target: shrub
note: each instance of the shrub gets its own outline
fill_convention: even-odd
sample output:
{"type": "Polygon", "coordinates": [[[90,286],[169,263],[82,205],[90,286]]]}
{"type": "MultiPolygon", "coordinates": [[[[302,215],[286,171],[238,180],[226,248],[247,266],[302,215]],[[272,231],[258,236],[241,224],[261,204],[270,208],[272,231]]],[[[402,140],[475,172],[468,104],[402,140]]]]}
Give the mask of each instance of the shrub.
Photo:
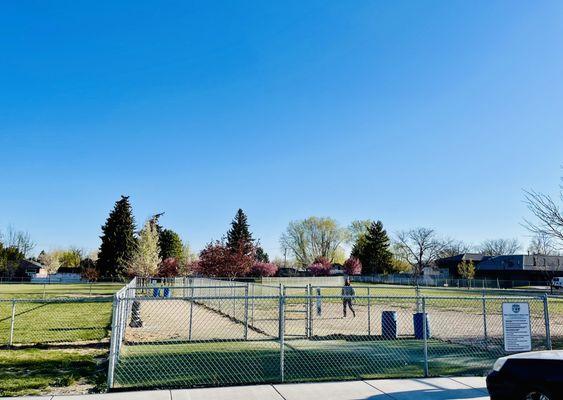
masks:
{"type": "Polygon", "coordinates": [[[315,258],[312,264],[320,264],[324,266],[328,266],[331,267],[332,265],[332,264],[327,258],[322,256],[319,256],[315,258]]]}
{"type": "Polygon", "coordinates": [[[175,277],[179,275],[179,263],[177,259],[172,257],[169,257],[162,261],[159,266],[158,271],[158,277],[175,277]]]}
{"type": "Polygon", "coordinates": [[[314,276],[329,276],[330,274],[331,266],[332,268],[331,264],[314,263],[308,267],[308,271],[314,276]]]}
{"type": "Polygon", "coordinates": [[[345,261],[343,266],[344,270],[347,275],[360,275],[362,270],[362,265],[359,259],[355,257],[350,257],[345,261]]]}
{"type": "Polygon", "coordinates": [[[256,277],[270,277],[276,274],[278,270],[278,266],[272,263],[257,262],[251,267],[250,275],[256,277]]]}
{"type": "Polygon", "coordinates": [[[89,282],[94,282],[98,280],[100,275],[98,270],[94,267],[87,267],[83,270],[82,274],[82,278],[87,280],[89,282]]]}

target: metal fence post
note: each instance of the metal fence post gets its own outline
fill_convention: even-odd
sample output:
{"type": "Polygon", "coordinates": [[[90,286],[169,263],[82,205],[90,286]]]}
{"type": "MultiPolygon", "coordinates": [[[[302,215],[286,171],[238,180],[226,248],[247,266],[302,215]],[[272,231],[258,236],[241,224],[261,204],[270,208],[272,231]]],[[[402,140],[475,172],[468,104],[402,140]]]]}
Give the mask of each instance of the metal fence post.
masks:
{"type": "Polygon", "coordinates": [[[543,298],[544,310],[544,316],[546,335],[546,346],[548,350],[552,350],[551,334],[550,329],[550,321],[548,303],[548,295],[544,294],[543,298]]]}
{"type": "Polygon", "coordinates": [[[312,323],[311,325],[312,313],[312,301],[311,297],[312,293],[312,288],[310,282],[307,286],[306,291],[307,298],[306,299],[306,335],[309,340],[311,337],[311,329],[312,323]]]}
{"type": "Polygon", "coordinates": [[[368,332],[368,336],[371,336],[371,304],[370,291],[370,287],[368,287],[367,290],[367,297],[368,295],[367,302],[367,314],[368,332]]]}
{"type": "Polygon", "coordinates": [[[189,327],[188,340],[191,341],[192,339],[192,333],[193,313],[194,294],[194,290],[193,281],[191,281],[191,286],[190,291],[191,289],[190,300],[189,320],[189,327]]]}
{"type": "Polygon", "coordinates": [[[10,331],[9,345],[10,347],[13,345],[14,333],[15,317],[16,301],[14,300],[12,300],[12,310],[11,314],[10,331]]]}
{"type": "Polygon", "coordinates": [[[487,321],[486,302],[485,291],[483,291],[482,302],[483,321],[484,337],[484,342],[487,347],[488,344],[488,334],[487,321]]]}
{"type": "Polygon", "coordinates": [[[251,287],[252,288],[251,301],[251,323],[254,327],[254,317],[255,299],[255,284],[253,283],[251,287]]]}
{"type": "Polygon", "coordinates": [[[284,351],[285,329],[285,294],[283,291],[281,283],[280,286],[279,309],[279,330],[280,352],[280,381],[284,383],[284,351]]]}
{"type": "Polygon", "coordinates": [[[232,312],[233,312],[232,315],[233,318],[236,319],[236,303],[235,292],[235,288],[232,282],[231,283],[231,291],[233,303],[232,312]]]}
{"type": "Polygon", "coordinates": [[[248,283],[246,283],[245,290],[245,298],[244,303],[245,301],[244,308],[245,306],[244,313],[244,339],[247,340],[248,338],[248,311],[249,301],[248,296],[249,292],[248,283]]]}
{"type": "Polygon", "coordinates": [[[117,307],[118,299],[116,294],[112,305],[112,315],[111,336],[109,362],[107,382],[108,388],[109,389],[113,388],[114,380],[114,374],[116,362],[117,342],[118,338],[117,331],[118,322],[117,320],[118,316],[117,307]]]}
{"type": "Polygon", "coordinates": [[[426,304],[425,297],[422,297],[422,304],[423,327],[423,332],[424,354],[424,376],[427,377],[429,376],[428,361],[428,352],[427,323],[426,304]]]}

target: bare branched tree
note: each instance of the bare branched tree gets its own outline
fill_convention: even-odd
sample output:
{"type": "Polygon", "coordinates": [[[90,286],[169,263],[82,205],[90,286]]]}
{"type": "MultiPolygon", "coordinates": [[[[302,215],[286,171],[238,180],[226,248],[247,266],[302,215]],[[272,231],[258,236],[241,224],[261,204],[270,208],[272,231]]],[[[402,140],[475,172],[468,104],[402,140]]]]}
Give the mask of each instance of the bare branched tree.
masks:
{"type": "Polygon", "coordinates": [[[280,243],[282,250],[288,249],[292,254],[297,262],[302,266],[310,265],[317,257],[323,257],[332,262],[336,259],[342,244],[348,239],[348,233],[347,229],[340,227],[336,221],[330,218],[325,218],[311,217],[304,220],[290,222],[285,232],[280,239],[280,243]]]}
{"type": "Polygon", "coordinates": [[[543,233],[536,233],[532,238],[528,247],[528,252],[532,255],[558,255],[558,252],[552,237],[543,233]]]}
{"type": "Polygon", "coordinates": [[[21,252],[26,258],[33,249],[35,247],[35,243],[31,239],[30,233],[23,231],[19,231],[15,229],[11,226],[8,226],[5,237],[5,247],[11,247],[15,248],[21,252]]]}
{"type": "Polygon", "coordinates": [[[422,312],[422,306],[420,294],[419,281],[425,267],[429,267],[433,265],[434,261],[439,258],[446,247],[450,245],[450,240],[443,240],[438,237],[433,229],[419,227],[411,230],[398,232],[395,247],[397,257],[407,262],[411,265],[415,281],[416,299],[416,304],[417,312],[422,312]]]}
{"type": "MultiPolygon", "coordinates": [[[[535,222],[525,219],[524,226],[533,233],[544,235],[552,238],[556,243],[556,247],[563,248],[563,211],[557,203],[551,196],[533,191],[525,191],[525,203],[530,211],[537,218],[535,222]]],[[[563,203],[563,186],[559,195],[559,201],[563,203]]]]}
{"type": "Polygon", "coordinates": [[[480,245],[479,249],[482,254],[489,256],[509,255],[514,254],[519,251],[521,247],[517,239],[487,239],[480,245]]]}
{"type": "Polygon", "coordinates": [[[463,241],[450,239],[445,239],[446,243],[448,243],[443,249],[439,255],[439,258],[452,257],[461,254],[467,253],[471,251],[472,246],[465,243],[463,241]]]}
{"type": "Polygon", "coordinates": [[[397,253],[396,256],[409,263],[412,267],[413,274],[416,280],[422,273],[424,268],[432,265],[435,260],[438,259],[445,249],[451,244],[451,240],[438,238],[434,230],[420,227],[406,231],[397,232],[397,241],[395,247],[397,253]]]}

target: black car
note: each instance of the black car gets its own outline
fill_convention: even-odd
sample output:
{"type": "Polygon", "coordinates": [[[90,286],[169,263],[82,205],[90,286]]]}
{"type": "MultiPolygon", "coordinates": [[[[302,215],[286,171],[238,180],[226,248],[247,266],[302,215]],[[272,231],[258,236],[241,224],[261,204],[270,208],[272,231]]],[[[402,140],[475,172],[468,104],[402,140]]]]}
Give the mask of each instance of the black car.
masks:
{"type": "Polygon", "coordinates": [[[552,400],[563,399],[563,351],[538,351],[536,352],[520,353],[500,358],[494,363],[493,370],[487,377],[487,388],[492,400],[552,400]]]}

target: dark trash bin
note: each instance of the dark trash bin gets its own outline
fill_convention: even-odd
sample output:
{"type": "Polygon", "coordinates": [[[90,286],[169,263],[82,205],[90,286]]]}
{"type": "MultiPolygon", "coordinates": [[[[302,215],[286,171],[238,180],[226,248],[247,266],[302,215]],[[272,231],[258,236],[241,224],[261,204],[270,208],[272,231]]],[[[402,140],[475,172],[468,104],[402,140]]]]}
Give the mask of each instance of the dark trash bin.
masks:
{"type": "Polygon", "coordinates": [[[382,311],[382,337],[385,339],[398,339],[397,328],[397,311],[382,311]]]}
{"type": "Polygon", "coordinates": [[[171,293],[170,288],[166,287],[163,290],[163,295],[165,298],[169,298],[171,297],[171,293]]]}
{"type": "Polygon", "coordinates": [[[426,336],[428,340],[431,337],[430,330],[430,323],[429,319],[428,314],[422,313],[414,313],[413,316],[414,333],[415,339],[424,339],[424,316],[426,316],[426,336]]]}
{"type": "Polygon", "coordinates": [[[153,288],[153,297],[160,297],[160,289],[158,287],[154,287],[156,288],[153,288]]]}

